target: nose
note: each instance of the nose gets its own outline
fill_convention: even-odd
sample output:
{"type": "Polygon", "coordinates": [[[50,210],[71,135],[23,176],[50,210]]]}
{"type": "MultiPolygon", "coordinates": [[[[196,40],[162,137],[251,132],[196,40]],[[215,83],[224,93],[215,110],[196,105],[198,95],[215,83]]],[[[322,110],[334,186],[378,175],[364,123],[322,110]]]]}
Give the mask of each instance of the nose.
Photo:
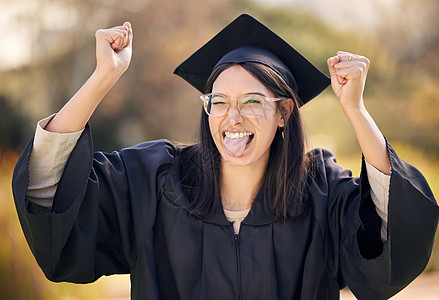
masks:
{"type": "Polygon", "coordinates": [[[243,117],[238,108],[238,102],[235,100],[231,100],[230,103],[229,109],[227,113],[227,119],[231,121],[237,122],[241,122],[243,121],[243,117]]]}

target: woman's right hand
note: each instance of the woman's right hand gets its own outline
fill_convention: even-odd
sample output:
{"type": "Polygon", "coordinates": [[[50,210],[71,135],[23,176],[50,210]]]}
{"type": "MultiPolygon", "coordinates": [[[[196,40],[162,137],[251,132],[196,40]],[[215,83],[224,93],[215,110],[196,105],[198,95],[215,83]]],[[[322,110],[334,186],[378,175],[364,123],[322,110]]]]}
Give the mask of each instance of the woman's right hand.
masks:
{"type": "Polygon", "coordinates": [[[96,71],[106,74],[112,73],[118,77],[124,73],[127,69],[131,60],[132,54],[132,47],[133,33],[131,24],[129,22],[125,22],[122,26],[117,26],[107,29],[101,29],[97,30],[95,35],[96,39],[96,50],[97,64],[96,71]]]}
{"type": "Polygon", "coordinates": [[[102,99],[114,85],[122,74],[127,70],[132,56],[132,44],[133,34],[130,22],[125,22],[122,26],[118,26],[108,29],[101,29],[96,32],[96,45],[97,67],[93,74],[81,88],[64,106],[55,116],[45,128],[48,131],[62,133],[77,132],[84,128],[86,124],[102,99]]]}

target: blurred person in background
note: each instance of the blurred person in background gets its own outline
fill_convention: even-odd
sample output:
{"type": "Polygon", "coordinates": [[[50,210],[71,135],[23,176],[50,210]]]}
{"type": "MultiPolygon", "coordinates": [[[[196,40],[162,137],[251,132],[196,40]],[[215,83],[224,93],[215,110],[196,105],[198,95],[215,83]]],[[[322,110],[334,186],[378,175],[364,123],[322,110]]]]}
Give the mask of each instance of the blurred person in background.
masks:
{"type": "Polygon", "coordinates": [[[132,299],[338,299],[340,289],[348,285],[358,299],[385,299],[397,293],[422,272],[428,262],[438,221],[439,210],[433,195],[423,176],[412,166],[400,159],[385,139],[364,106],[363,95],[369,60],[363,56],[341,51],[327,61],[330,80],[281,38],[249,15],[241,15],[179,66],[174,72],[201,91],[202,108],[199,142],[189,146],[176,145],[166,140],[146,142],[114,153],[94,152],[88,122],[99,103],[129,66],[132,53],[133,30],[130,23],[96,31],[97,66],[91,77],[59,112],[39,122],[34,139],[28,144],[16,166],[13,181],[13,190],[19,218],[29,245],[41,268],[49,280],[82,283],[93,282],[103,275],[131,273],[132,299]],[[361,177],[353,178],[349,170],[343,170],[329,151],[317,148],[306,153],[306,139],[299,109],[330,84],[355,132],[363,154],[361,177]]]}

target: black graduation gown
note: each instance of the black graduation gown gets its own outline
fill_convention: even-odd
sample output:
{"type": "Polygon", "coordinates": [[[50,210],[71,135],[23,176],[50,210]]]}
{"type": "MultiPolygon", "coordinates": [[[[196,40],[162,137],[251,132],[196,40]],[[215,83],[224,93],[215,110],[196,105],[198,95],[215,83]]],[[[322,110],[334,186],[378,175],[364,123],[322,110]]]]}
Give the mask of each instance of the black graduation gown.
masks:
{"type": "Polygon", "coordinates": [[[392,169],[390,185],[388,239],[382,250],[376,242],[379,237],[379,223],[373,213],[364,163],[361,178],[352,178],[350,172],[341,168],[329,152],[322,150],[314,150],[317,157],[316,176],[310,182],[306,211],[301,215],[281,224],[265,213],[261,201],[258,197],[249,214],[242,223],[239,236],[234,235],[232,226],[222,213],[215,216],[201,216],[192,214],[187,208],[188,201],[180,183],[177,151],[172,144],[164,140],[148,142],[110,154],[93,153],[90,130],[87,126],[72,153],[58,187],[52,209],[45,209],[27,201],[25,195],[28,182],[28,165],[31,143],[25,149],[16,166],[13,181],[13,191],[20,221],[26,238],[39,265],[50,280],[83,283],[94,281],[104,274],[131,273],[131,298],[137,299],[339,299],[339,289],[347,284],[359,299],[385,299],[401,290],[425,268],[430,255],[437,226],[439,210],[432,193],[422,175],[416,169],[400,159],[388,145],[392,169]]]}

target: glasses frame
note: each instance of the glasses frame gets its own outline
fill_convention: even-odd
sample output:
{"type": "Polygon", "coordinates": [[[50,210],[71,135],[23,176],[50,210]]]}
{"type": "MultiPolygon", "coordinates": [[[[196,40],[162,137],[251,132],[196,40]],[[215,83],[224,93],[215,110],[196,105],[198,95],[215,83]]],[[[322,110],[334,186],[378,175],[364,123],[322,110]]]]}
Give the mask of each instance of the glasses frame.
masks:
{"type": "Polygon", "coordinates": [[[244,114],[241,110],[240,103],[239,101],[242,97],[252,95],[257,95],[257,96],[262,98],[263,102],[263,108],[265,112],[265,105],[269,102],[276,102],[284,100],[285,100],[289,99],[284,97],[282,98],[275,98],[265,97],[265,96],[258,93],[249,93],[241,95],[239,98],[235,99],[229,97],[223,94],[219,93],[206,93],[208,94],[201,95],[200,98],[203,103],[203,106],[204,110],[208,116],[215,118],[220,118],[226,116],[229,111],[232,103],[234,100],[237,104],[237,108],[239,113],[243,116],[247,118],[259,118],[257,117],[250,117],[244,114]],[[207,108],[209,101],[209,97],[216,96],[220,96],[224,98],[228,101],[228,107],[224,114],[219,116],[213,116],[208,112],[208,108],[207,108]]]}

